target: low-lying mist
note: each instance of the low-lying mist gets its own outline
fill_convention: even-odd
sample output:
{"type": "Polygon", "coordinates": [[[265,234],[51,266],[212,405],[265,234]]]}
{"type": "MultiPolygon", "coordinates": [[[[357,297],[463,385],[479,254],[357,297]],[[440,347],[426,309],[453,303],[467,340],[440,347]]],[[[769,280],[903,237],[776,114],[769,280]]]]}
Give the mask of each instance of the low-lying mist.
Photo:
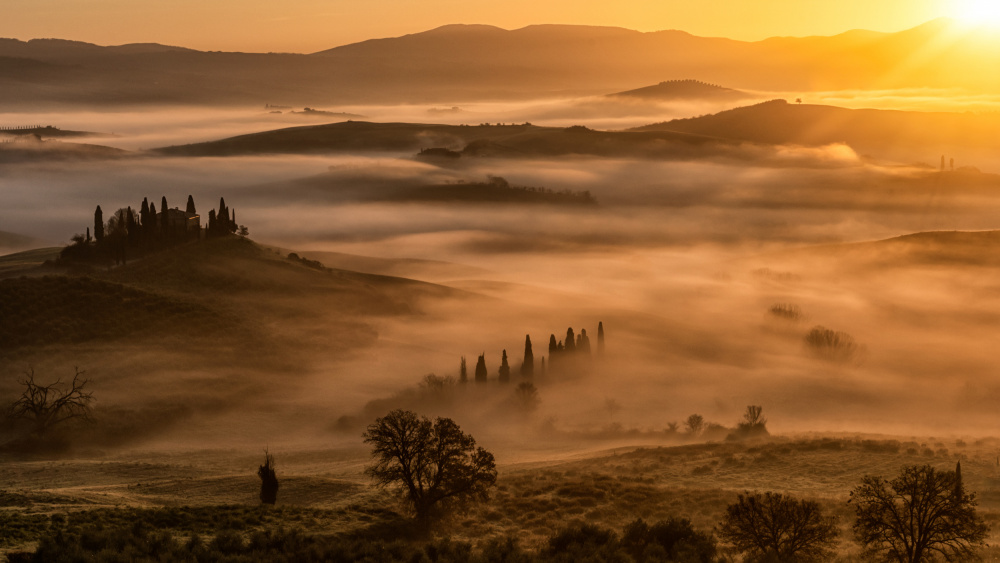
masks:
{"type": "MultiPolygon", "coordinates": [[[[358,443],[359,429],[375,409],[402,406],[452,417],[514,459],[523,440],[667,440],[666,429],[693,414],[732,427],[748,404],[763,405],[772,432],[834,431],[973,435],[988,432],[995,420],[990,399],[1000,394],[989,342],[1000,313],[992,245],[982,247],[983,261],[956,262],[920,253],[932,243],[843,246],[924,231],[995,229],[1000,181],[988,173],[939,173],[928,167],[872,162],[842,145],[819,148],[782,147],[779,161],[660,161],[649,159],[463,159],[460,165],[441,166],[402,154],[215,158],[140,158],[115,161],[10,166],[0,171],[3,188],[0,230],[45,240],[65,240],[91,225],[96,204],[106,212],[166,196],[170,206],[182,206],[190,193],[203,214],[223,196],[254,240],[337,267],[336,252],[395,260],[395,272],[456,289],[446,294],[413,294],[411,312],[375,315],[346,312],[341,304],[308,294],[257,294],[246,309],[260,308],[261,332],[276,339],[267,368],[242,359],[239,346],[226,344],[226,362],[206,368],[193,359],[212,354],[207,345],[185,352],[182,341],[160,344],[165,350],[108,346],[74,358],[62,353],[38,364],[51,373],[76,364],[92,371],[103,405],[150,405],[177,416],[162,440],[172,445],[297,444],[306,447],[358,443]],[[476,183],[493,176],[515,185],[590,192],[597,206],[538,203],[378,201],[369,196],[402,186],[476,183]],[[526,334],[531,335],[536,363],[547,354],[550,333],[563,340],[568,326],[596,337],[598,321],[607,331],[607,355],[589,368],[536,376],[537,407],[519,410],[516,393],[526,334]],[[485,356],[490,380],[486,385],[428,387],[425,375],[458,378],[459,359],[465,356],[471,380],[479,353],[485,356]],[[496,382],[502,349],[508,353],[513,382],[504,386],[496,382]],[[404,258],[450,262],[433,270],[404,258]],[[807,338],[817,326],[843,338],[807,338]],[[218,397],[207,404],[191,398],[218,397]]],[[[121,114],[114,128],[127,148],[184,142],[261,129],[261,118],[173,121],[176,115],[121,114]],[[163,130],[149,126],[162,117],[163,130]]],[[[60,127],[112,132],[96,113],[60,127]]],[[[4,371],[6,391],[30,358],[17,358],[4,371]]],[[[419,108],[396,108],[379,115],[414,119],[419,108]]],[[[367,114],[366,108],[330,108],[367,114]]],[[[279,115],[283,127],[295,118],[279,115]]]]}

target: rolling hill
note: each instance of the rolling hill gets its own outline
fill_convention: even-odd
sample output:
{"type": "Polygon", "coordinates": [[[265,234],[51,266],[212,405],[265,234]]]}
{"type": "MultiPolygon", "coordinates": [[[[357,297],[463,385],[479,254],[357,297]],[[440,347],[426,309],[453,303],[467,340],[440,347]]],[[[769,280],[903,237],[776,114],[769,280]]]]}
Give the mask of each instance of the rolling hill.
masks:
{"type": "Polygon", "coordinates": [[[624,98],[632,98],[650,101],[697,100],[735,101],[744,100],[753,97],[748,93],[698,81],[689,79],[687,80],[674,80],[661,82],[655,85],[611,94],[607,97],[624,98]]]}
{"type": "Polygon", "coordinates": [[[826,105],[792,104],[781,99],[704,116],[675,120],[635,128],[631,131],[670,131],[770,144],[791,144],[815,146],[846,142],[857,150],[876,154],[886,147],[1000,147],[1000,138],[996,133],[1000,118],[993,114],[922,112],[867,109],[850,109],[826,105]]]}
{"type": "Polygon", "coordinates": [[[1000,76],[990,70],[1000,66],[1000,38],[983,31],[969,31],[948,20],[935,20],[916,28],[896,33],[853,31],[830,37],[774,38],[756,42],[700,37],[676,30],[643,33],[620,28],[559,25],[537,25],[511,30],[482,25],[451,25],[400,37],[368,40],[311,54],[205,52],[153,44],[107,47],[61,40],[0,40],[0,78],[5,84],[0,101],[8,106],[56,104],[103,106],[118,104],[250,104],[271,103],[300,106],[346,103],[422,103],[590,95],[627,90],[661,80],[664,75],[681,76],[743,89],[790,91],[924,87],[995,91],[1000,85],[1000,76]]]}

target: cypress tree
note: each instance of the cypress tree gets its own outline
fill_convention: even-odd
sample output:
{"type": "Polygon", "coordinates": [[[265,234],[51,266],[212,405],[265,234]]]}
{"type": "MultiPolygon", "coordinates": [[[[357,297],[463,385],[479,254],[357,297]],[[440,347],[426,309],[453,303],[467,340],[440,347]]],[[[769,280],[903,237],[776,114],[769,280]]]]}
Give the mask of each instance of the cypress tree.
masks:
{"type": "Polygon", "coordinates": [[[541,378],[544,378],[546,373],[546,361],[544,355],[541,359],[540,366],[540,370],[539,374],[541,378]]]}
{"type": "Polygon", "coordinates": [[[167,199],[162,195],[161,202],[161,210],[160,223],[161,229],[164,235],[168,235],[170,226],[169,224],[167,199]]]}
{"type": "Polygon", "coordinates": [[[186,212],[190,214],[196,214],[196,210],[194,201],[192,195],[189,195],[187,202],[186,208],[186,212]]]}
{"type": "Polygon", "coordinates": [[[103,213],[99,204],[96,208],[94,216],[94,237],[98,243],[102,242],[104,235],[104,230],[103,213]]]}
{"type": "Polygon", "coordinates": [[[571,327],[567,329],[565,344],[564,343],[564,348],[567,353],[571,353],[575,352],[575,337],[573,329],[571,327]]]}
{"type": "Polygon", "coordinates": [[[956,471],[955,469],[956,478],[955,485],[953,493],[954,498],[957,502],[961,502],[961,500],[964,496],[964,488],[961,471],[961,464],[959,460],[956,464],[956,471]]]}
{"type": "Polygon", "coordinates": [[[534,373],[534,363],[532,347],[530,335],[526,335],[524,357],[520,370],[520,374],[524,377],[532,377],[534,373]]]}
{"type": "Polygon", "coordinates": [[[149,225],[149,206],[148,199],[144,197],[139,213],[139,220],[142,230],[148,231],[149,225]]]}
{"type": "Polygon", "coordinates": [[[460,366],[459,383],[463,384],[467,383],[467,368],[466,359],[463,355],[461,358],[460,366]]]}
{"type": "Polygon", "coordinates": [[[475,375],[475,379],[476,383],[480,383],[484,384],[487,382],[488,374],[486,365],[485,360],[485,354],[481,354],[478,359],[476,367],[475,375]]]}
{"type": "Polygon", "coordinates": [[[209,210],[209,217],[208,226],[209,234],[213,236],[216,234],[217,225],[217,221],[216,214],[215,210],[209,210]]]}
{"type": "Polygon", "coordinates": [[[231,217],[229,228],[230,233],[231,232],[235,232],[237,228],[237,226],[235,208],[234,208],[232,212],[231,217]]]}
{"type": "Polygon", "coordinates": [[[126,221],[125,225],[126,229],[126,237],[129,242],[133,243],[136,237],[137,233],[137,226],[134,214],[130,206],[127,209],[126,221]]]}
{"type": "Polygon", "coordinates": [[[555,358],[558,352],[558,347],[556,337],[552,334],[549,341],[548,348],[549,363],[551,364],[551,360],[555,358]]]}
{"type": "Polygon", "coordinates": [[[603,322],[599,322],[598,330],[597,345],[597,357],[603,357],[605,350],[605,335],[604,331],[603,322]]]}
{"type": "Polygon", "coordinates": [[[510,380],[510,368],[508,362],[507,354],[505,348],[502,352],[502,361],[501,365],[499,369],[499,379],[500,383],[508,383],[510,380]]]}
{"type": "Polygon", "coordinates": [[[582,329],[578,339],[579,343],[578,347],[578,351],[584,354],[589,357],[591,354],[591,346],[589,338],[586,329],[582,329]]]}

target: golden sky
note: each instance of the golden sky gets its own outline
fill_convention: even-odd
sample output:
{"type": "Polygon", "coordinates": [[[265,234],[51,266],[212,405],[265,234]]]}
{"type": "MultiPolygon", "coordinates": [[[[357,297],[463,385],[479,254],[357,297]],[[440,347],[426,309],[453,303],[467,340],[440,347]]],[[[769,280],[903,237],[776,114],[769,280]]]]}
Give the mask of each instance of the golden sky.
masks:
{"type": "Polygon", "coordinates": [[[831,35],[858,28],[880,31],[900,31],[942,16],[960,17],[963,4],[972,0],[616,0],[349,0],[2,0],[0,36],[21,39],[52,37],[79,40],[107,45],[137,42],[154,42],[210,50],[313,52],[356,41],[414,33],[450,23],[484,23],[510,29],[541,23],[556,23],[617,26],[644,31],[679,29],[698,35],[753,40],[774,36],[831,35]]]}

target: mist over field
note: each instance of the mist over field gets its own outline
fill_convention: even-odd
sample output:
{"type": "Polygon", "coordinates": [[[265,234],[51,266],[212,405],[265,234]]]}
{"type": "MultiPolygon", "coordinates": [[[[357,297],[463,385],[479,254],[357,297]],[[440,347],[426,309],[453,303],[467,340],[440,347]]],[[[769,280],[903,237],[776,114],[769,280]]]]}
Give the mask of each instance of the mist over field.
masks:
{"type": "MultiPolygon", "coordinates": [[[[669,161],[639,158],[465,159],[454,165],[417,159],[410,152],[216,157],[158,157],[146,153],[115,161],[21,164],[4,168],[3,230],[49,241],[63,241],[90,225],[95,204],[111,210],[164,196],[178,206],[191,194],[201,209],[224,196],[257,241],[341,268],[345,254],[396,260],[419,258],[437,266],[398,265],[393,273],[455,288],[460,293],[419,299],[415,316],[358,319],[362,340],[338,345],[352,329],[324,330],[339,314],[321,299],[307,306],[317,317],[282,321],[268,329],[297,343],[293,358],[280,353],[280,371],[290,374],[278,394],[270,393],[274,375],[250,369],[237,389],[220,392],[225,409],[189,403],[198,417],[222,417],[227,425],[197,431],[192,439],[260,441],[316,444],[356,438],[334,432],[337,418],[360,416],[366,403],[415,388],[426,374],[457,377],[458,359],[485,353],[492,378],[505,348],[515,370],[521,361],[524,334],[531,334],[537,356],[545,355],[549,333],[561,339],[567,327],[595,332],[599,320],[609,329],[608,359],[588,375],[563,381],[554,373],[541,389],[539,409],[514,426],[532,434],[542,427],[597,432],[610,426],[656,432],[697,412],[720,424],[733,425],[746,404],[764,404],[775,431],[936,432],[972,434],[970,422],[990,419],[984,398],[1000,392],[1000,384],[978,339],[998,314],[991,282],[976,275],[977,264],[958,264],[944,277],[939,265],[904,256],[873,274],[872,256],[842,251],[836,244],[878,240],[923,231],[984,230],[994,227],[997,178],[983,173],[942,184],[931,164],[938,155],[914,154],[910,164],[866,159],[846,145],[742,147],[748,157],[669,161]],[[591,193],[597,206],[384,200],[379,194],[401,187],[476,183],[499,175],[513,185],[591,193]],[[812,354],[803,339],[814,324],[849,333],[864,350],[857,357],[835,362],[812,354]],[[802,319],[781,319],[767,311],[780,302],[802,307],[802,319]],[[269,413],[281,419],[261,431],[256,424],[269,413]],[[955,315],[972,301],[979,303],[977,314],[955,315]]],[[[167,110],[161,113],[40,114],[35,121],[120,135],[87,139],[129,149],[192,142],[298,122],[299,116],[167,110]]],[[[51,373],[81,363],[89,367],[103,401],[187,402],[216,374],[194,367],[183,377],[205,382],[177,389],[158,369],[144,376],[160,383],[128,385],[134,365],[155,361],[139,351],[135,360],[124,354],[9,361],[4,370],[10,378],[32,365],[51,373]],[[174,389],[166,400],[159,384],[174,389]]],[[[460,398],[441,412],[454,413],[486,436],[506,436],[472,400],[460,398]]],[[[420,119],[419,108],[347,108],[380,118],[420,119]]],[[[488,398],[501,412],[510,390],[488,398]]],[[[530,106],[507,114],[529,115],[544,106],[530,106]]],[[[987,172],[996,168],[993,161],[976,162],[987,172]]]]}

